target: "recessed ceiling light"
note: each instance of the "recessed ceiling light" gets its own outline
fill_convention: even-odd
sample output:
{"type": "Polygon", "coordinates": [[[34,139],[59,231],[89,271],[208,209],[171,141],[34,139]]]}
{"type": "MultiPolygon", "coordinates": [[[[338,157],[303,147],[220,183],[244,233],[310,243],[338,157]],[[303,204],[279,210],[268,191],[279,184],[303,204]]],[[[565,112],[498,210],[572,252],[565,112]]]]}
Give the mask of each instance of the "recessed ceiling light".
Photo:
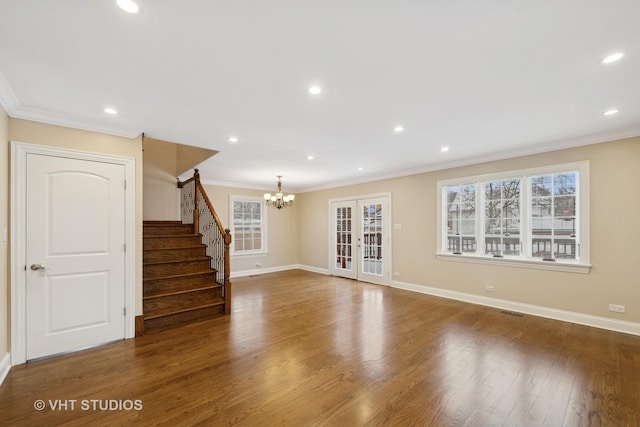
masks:
{"type": "Polygon", "coordinates": [[[394,132],[396,133],[400,133],[404,131],[405,129],[402,125],[398,125],[394,127],[394,132]]]}
{"type": "Polygon", "coordinates": [[[616,109],[610,109],[612,110],[605,111],[603,114],[603,115],[608,116],[614,115],[618,113],[620,111],[616,109]]]}
{"type": "Polygon", "coordinates": [[[624,55],[625,54],[621,52],[617,52],[604,58],[602,61],[602,63],[607,64],[609,64],[617,61],[621,59],[624,55]]]}
{"type": "Polygon", "coordinates": [[[358,171],[362,171],[365,169],[362,167],[358,167],[358,171]]]}
{"type": "Polygon", "coordinates": [[[314,85],[315,86],[311,86],[308,90],[309,93],[313,95],[318,95],[322,92],[322,88],[320,86],[314,85]]]}
{"type": "Polygon", "coordinates": [[[237,143],[239,141],[237,137],[233,136],[232,136],[228,138],[228,141],[231,143],[237,143]]]}
{"type": "Polygon", "coordinates": [[[132,14],[138,13],[139,9],[138,5],[132,0],[117,0],[117,3],[120,8],[125,11],[132,14]]]}
{"type": "Polygon", "coordinates": [[[117,110],[116,110],[113,108],[111,108],[107,107],[106,109],[105,107],[103,111],[108,114],[113,115],[117,114],[117,110]]]}
{"type": "Polygon", "coordinates": [[[449,151],[449,147],[445,147],[447,146],[443,147],[442,147],[440,151],[442,152],[446,152],[449,151]]]}
{"type": "Polygon", "coordinates": [[[314,158],[314,156],[312,155],[308,155],[307,158],[309,160],[313,160],[314,158]]]}

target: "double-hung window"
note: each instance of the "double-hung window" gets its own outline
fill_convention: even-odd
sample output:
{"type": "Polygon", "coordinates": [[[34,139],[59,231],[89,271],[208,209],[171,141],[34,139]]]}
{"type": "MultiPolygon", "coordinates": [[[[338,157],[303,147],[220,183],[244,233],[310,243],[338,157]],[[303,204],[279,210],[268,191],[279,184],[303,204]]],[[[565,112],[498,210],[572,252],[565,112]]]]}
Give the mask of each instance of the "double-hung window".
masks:
{"type": "Polygon", "coordinates": [[[264,208],[264,200],[261,198],[245,196],[230,196],[230,215],[232,219],[232,230],[233,242],[231,246],[233,255],[266,253],[266,211],[264,208]]]}
{"type": "Polygon", "coordinates": [[[580,272],[589,272],[588,215],[588,162],[568,164],[442,181],[438,182],[440,198],[439,203],[439,258],[449,260],[458,259],[469,262],[508,264],[518,266],[580,272]]]}

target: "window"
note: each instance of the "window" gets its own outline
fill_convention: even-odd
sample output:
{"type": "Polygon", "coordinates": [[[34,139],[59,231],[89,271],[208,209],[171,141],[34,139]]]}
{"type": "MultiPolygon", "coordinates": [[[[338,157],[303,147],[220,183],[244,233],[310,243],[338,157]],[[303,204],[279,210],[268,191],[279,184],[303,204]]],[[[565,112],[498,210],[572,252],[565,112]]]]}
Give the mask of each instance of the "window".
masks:
{"type": "Polygon", "coordinates": [[[446,188],[447,206],[447,249],[449,252],[459,254],[463,252],[472,253],[476,252],[476,239],[475,235],[476,221],[476,208],[475,204],[476,194],[476,190],[475,185],[471,184],[450,186],[446,188]]]}
{"type": "Polygon", "coordinates": [[[503,180],[497,180],[483,183],[484,196],[483,200],[484,220],[484,248],[486,254],[498,257],[505,255],[520,255],[521,220],[520,216],[521,178],[511,178],[503,180]]]}
{"type": "Polygon", "coordinates": [[[264,209],[264,201],[260,198],[241,196],[231,196],[231,201],[232,233],[233,237],[232,248],[232,254],[253,254],[266,252],[266,213],[264,209]]]}
{"type": "Polygon", "coordinates": [[[438,183],[441,198],[439,202],[439,259],[451,260],[455,257],[467,262],[495,263],[566,271],[589,272],[588,221],[588,162],[577,163],[442,181],[438,183]]]}
{"type": "Polygon", "coordinates": [[[530,212],[532,256],[543,260],[572,259],[577,259],[576,246],[577,239],[576,224],[577,217],[576,206],[577,173],[565,173],[533,177],[529,179],[531,191],[531,198],[532,202],[530,212]]]}

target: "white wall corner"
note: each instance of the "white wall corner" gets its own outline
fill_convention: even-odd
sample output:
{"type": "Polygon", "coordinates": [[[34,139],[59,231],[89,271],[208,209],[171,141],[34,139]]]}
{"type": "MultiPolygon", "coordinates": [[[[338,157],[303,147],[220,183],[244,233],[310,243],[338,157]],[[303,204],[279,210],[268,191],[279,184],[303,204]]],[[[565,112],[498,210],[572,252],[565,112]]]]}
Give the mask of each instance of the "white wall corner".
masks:
{"type": "Polygon", "coordinates": [[[511,301],[454,291],[433,287],[397,281],[392,281],[391,286],[397,288],[434,296],[516,312],[562,321],[640,336],[640,324],[636,323],[580,313],[521,303],[511,301]]]}
{"type": "Polygon", "coordinates": [[[10,353],[6,353],[2,359],[0,361],[0,385],[1,385],[8,374],[11,367],[10,360],[10,353]]]}

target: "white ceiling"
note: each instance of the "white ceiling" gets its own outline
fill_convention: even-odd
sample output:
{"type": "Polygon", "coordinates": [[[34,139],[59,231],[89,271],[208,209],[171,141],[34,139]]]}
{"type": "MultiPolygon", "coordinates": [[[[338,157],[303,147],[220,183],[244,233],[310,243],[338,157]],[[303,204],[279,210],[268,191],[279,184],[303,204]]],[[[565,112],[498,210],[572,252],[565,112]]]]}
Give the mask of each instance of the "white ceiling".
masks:
{"type": "Polygon", "coordinates": [[[117,8],[114,0],[0,0],[0,100],[11,116],[134,137],[142,132],[152,137],[221,151],[199,167],[205,179],[258,188],[275,188],[276,175],[283,175],[284,192],[305,190],[602,141],[640,134],[640,0],[565,0],[400,0],[284,1],[138,0],[141,12],[133,16],[117,8]],[[626,53],[623,59],[609,66],[599,63],[606,55],[619,51],[626,53]],[[324,93],[315,97],[306,92],[311,84],[321,84],[324,93]],[[107,105],[119,111],[114,117],[102,112],[107,105]],[[621,113],[607,117],[601,113],[615,107],[621,113]],[[397,123],[407,128],[401,135],[392,132],[397,123]],[[240,139],[235,145],[227,141],[232,134],[240,139]]]}

